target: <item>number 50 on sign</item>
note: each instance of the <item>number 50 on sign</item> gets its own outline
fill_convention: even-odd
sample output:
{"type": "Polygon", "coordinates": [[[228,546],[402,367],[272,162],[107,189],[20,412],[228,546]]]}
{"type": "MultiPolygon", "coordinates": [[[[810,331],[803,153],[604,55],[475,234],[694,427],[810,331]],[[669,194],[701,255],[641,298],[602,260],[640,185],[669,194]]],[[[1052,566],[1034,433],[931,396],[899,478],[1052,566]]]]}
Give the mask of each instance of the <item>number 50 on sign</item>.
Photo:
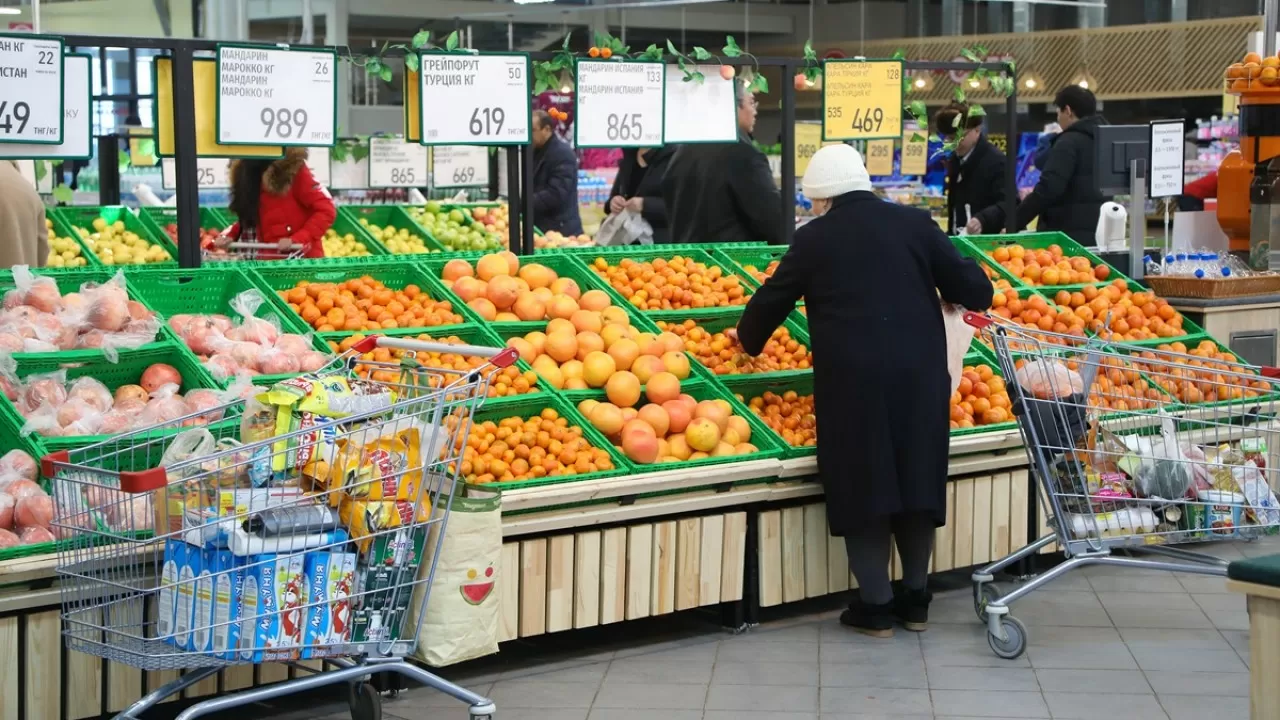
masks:
{"type": "Polygon", "coordinates": [[[855,60],[826,60],[824,65],[823,104],[823,135],[825,140],[866,140],[898,138],[902,133],[903,89],[903,62],[896,60],[875,61],[855,60]]]}

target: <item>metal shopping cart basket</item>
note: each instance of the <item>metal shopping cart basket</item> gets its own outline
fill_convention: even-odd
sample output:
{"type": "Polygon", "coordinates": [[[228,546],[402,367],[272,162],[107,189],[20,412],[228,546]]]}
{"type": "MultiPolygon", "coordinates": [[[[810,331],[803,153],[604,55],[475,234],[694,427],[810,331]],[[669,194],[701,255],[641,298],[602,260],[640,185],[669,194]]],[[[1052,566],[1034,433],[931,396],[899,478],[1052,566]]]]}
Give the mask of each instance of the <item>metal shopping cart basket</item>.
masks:
{"type": "Polygon", "coordinates": [[[295,259],[303,257],[303,247],[299,245],[291,246],[289,250],[282,253],[277,243],[243,242],[237,241],[219,247],[221,251],[211,248],[202,248],[202,262],[207,263],[237,261],[295,259]]]}
{"type": "Polygon", "coordinates": [[[1204,336],[1184,343],[1177,337],[1155,347],[1029,330],[1000,319],[971,313],[965,317],[996,354],[1037,483],[1041,508],[1052,531],[1024,548],[973,573],[974,608],[980,620],[987,624],[989,645],[998,656],[1012,660],[1025,651],[1028,630],[1010,614],[1009,604],[1080,566],[1105,565],[1225,576],[1226,561],[1175,545],[1257,537],[1280,532],[1280,506],[1273,491],[1280,440],[1280,387],[1271,371],[1249,366],[1204,336]],[[993,582],[995,573],[1056,543],[1066,560],[1006,593],[993,582]]]}
{"type": "Polygon", "coordinates": [[[472,718],[490,718],[496,709],[488,699],[442,679],[404,660],[416,647],[440,546],[449,514],[472,416],[486,396],[491,373],[514,362],[515,351],[374,336],[363,340],[320,373],[277,383],[270,391],[82,449],[50,454],[41,463],[56,500],[55,529],[72,539],[58,556],[64,638],[68,648],[146,670],[186,670],[180,678],[155,690],[116,717],[133,719],[163,700],[231,665],[283,662],[308,672],[319,662],[332,669],[194,704],[176,716],[184,720],[333,683],[348,683],[353,719],[373,720],[381,716],[381,697],[368,682],[372,673],[398,673],[467,703],[472,718]],[[454,353],[489,358],[481,367],[463,372],[425,367],[415,359],[420,352],[454,353]],[[363,363],[359,357],[377,347],[406,351],[398,363],[363,363]]]}

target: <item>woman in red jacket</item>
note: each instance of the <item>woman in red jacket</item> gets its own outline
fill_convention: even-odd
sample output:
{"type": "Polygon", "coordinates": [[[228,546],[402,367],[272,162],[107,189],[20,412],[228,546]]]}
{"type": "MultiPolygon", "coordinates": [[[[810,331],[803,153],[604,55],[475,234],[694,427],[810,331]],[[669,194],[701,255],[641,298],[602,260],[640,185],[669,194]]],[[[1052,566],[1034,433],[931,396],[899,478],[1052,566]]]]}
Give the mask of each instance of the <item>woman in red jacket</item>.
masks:
{"type": "Polygon", "coordinates": [[[308,153],[305,147],[287,148],[283,158],[276,160],[248,159],[233,161],[230,169],[231,187],[229,208],[240,220],[226,232],[229,239],[250,242],[278,243],[281,253],[290,253],[294,246],[301,246],[304,257],[312,258],[325,257],[322,242],[325,233],[332,225],[336,216],[335,206],[327,190],[318,184],[306,164],[308,153]]]}

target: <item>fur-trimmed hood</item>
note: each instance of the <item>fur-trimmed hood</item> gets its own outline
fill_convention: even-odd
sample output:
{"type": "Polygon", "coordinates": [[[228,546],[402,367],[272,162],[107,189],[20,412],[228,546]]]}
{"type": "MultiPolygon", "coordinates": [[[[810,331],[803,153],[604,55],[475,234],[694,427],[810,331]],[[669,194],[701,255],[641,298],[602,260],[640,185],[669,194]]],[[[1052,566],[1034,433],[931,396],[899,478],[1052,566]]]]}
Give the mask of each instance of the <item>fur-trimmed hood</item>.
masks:
{"type": "MultiPolygon", "coordinates": [[[[276,195],[283,195],[288,193],[298,172],[305,164],[309,156],[307,148],[303,147],[287,147],[283,157],[271,163],[263,176],[262,189],[276,195]]],[[[233,192],[241,160],[233,160],[230,165],[229,173],[233,192]]]]}

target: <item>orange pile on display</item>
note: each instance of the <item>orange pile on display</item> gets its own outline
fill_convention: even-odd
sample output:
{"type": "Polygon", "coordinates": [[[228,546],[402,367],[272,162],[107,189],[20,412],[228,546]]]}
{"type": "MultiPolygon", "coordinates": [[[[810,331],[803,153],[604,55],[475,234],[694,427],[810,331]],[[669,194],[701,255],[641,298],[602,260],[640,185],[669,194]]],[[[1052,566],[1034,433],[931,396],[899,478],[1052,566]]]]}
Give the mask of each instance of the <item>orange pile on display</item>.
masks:
{"type": "MultiPolygon", "coordinates": [[[[403,357],[411,355],[416,362],[428,370],[447,370],[457,373],[430,373],[430,387],[439,387],[446,381],[453,382],[460,374],[487,365],[488,359],[481,357],[454,353],[426,352],[412,352],[399,349],[377,348],[360,356],[361,362],[356,364],[354,369],[357,375],[381,382],[396,383],[400,376],[400,369],[389,366],[399,362],[403,357]],[[389,367],[379,367],[386,363],[389,367]]],[[[507,397],[532,392],[537,382],[537,375],[531,371],[523,371],[514,365],[497,370],[491,377],[487,397],[507,397]]],[[[367,335],[357,333],[339,342],[331,340],[327,344],[336,353],[344,353],[367,335]]],[[[415,337],[419,340],[453,345],[470,344],[456,336],[437,338],[423,332],[415,337]]]]}
{"type": "Polygon", "coordinates": [[[780,263],[780,260],[772,260],[763,271],[753,264],[748,264],[742,266],[757,282],[763,284],[768,278],[772,277],[780,263]]]}
{"type": "Polygon", "coordinates": [[[1253,375],[1252,371],[1241,364],[1237,356],[1222,350],[1213,340],[1203,340],[1195,348],[1188,348],[1182,341],[1157,346],[1159,352],[1143,351],[1137,356],[1142,359],[1137,365],[1159,386],[1182,402],[1190,404],[1238,400],[1258,397],[1260,393],[1271,391],[1274,387],[1267,380],[1253,375]],[[1185,354],[1193,357],[1179,357],[1163,353],[1185,354]]]}
{"type": "Polygon", "coordinates": [[[633,307],[643,310],[672,310],[743,305],[748,301],[744,288],[739,277],[724,273],[719,266],[709,266],[692,258],[677,255],[670,258],[656,258],[652,260],[619,259],[615,266],[603,257],[596,258],[591,265],[592,269],[624,297],[633,307]]]}
{"type": "Polygon", "coordinates": [[[277,292],[299,316],[318,332],[357,331],[402,328],[430,327],[462,323],[464,318],[454,311],[451,303],[433,299],[415,284],[408,284],[397,291],[366,275],[339,283],[314,283],[302,280],[295,287],[277,292]]]}
{"type": "MultiPolygon", "coordinates": [[[[572,424],[556,410],[548,408],[530,417],[514,416],[495,421],[490,420],[474,422],[466,438],[459,434],[455,451],[461,451],[462,461],[458,469],[466,482],[479,484],[531,480],[547,477],[580,475],[613,469],[614,465],[607,451],[593,446],[584,436],[582,428],[572,424]]],[[[449,417],[449,423],[457,423],[457,417],[449,417]]]]}
{"type": "Polygon", "coordinates": [[[1059,290],[1053,298],[1060,307],[1069,308],[1073,315],[1084,322],[1088,330],[1105,339],[1116,341],[1133,341],[1182,336],[1187,334],[1183,327],[1183,317],[1168,302],[1151,291],[1133,292],[1122,278],[1107,284],[1088,285],[1077,291],[1059,290]]]}
{"type": "Polygon", "coordinates": [[[1249,52],[1243,57],[1241,62],[1234,63],[1228,67],[1225,74],[1230,84],[1230,90],[1238,92],[1263,87],[1274,87],[1280,85],[1280,59],[1275,56],[1262,57],[1257,52],[1249,52]]]}
{"type": "Polygon", "coordinates": [[[807,347],[793,338],[786,327],[778,327],[759,356],[748,355],[722,332],[710,332],[691,319],[678,323],[657,322],[659,328],[680,338],[685,349],[716,375],[736,375],[809,369],[812,365],[812,358],[807,347]]]}
{"type": "Polygon", "coordinates": [[[1085,256],[1066,256],[1061,245],[1053,244],[1042,250],[1029,249],[1017,243],[988,251],[989,256],[1012,274],[1031,286],[1048,286],[1082,284],[1108,280],[1111,269],[1104,264],[1095,265],[1085,256]]]}
{"type": "Polygon", "coordinates": [[[769,390],[748,400],[738,395],[761,420],[793,447],[815,447],[817,442],[816,419],[813,394],[802,395],[793,390],[787,390],[780,395],[769,390]]]}
{"type": "Polygon", "coordinates": [[[546,265],[530,262],[522,263],[519,256],[505,251],[483,256],[473,265],[465,259],[450,260],[442,268],[440,280],[465,303],[486,321],[511,322],[568,319],[580,311],[598,312],[613,306],[609,294],[601,290],[582,291],[577,282],[570,278],[561,276],[546,265]]]}
{"type": "Polygon", "coordinates": [[[957,390],[952,393],[950,400],[950,429],[956,429],[995,424],[1012,420],[1011,403],[1004,380],[985,364],[964,366],[957,390]]]}
{"type": "Polygon", "coordinates": [[[705,458],[738,456],[757,452],[758,448],[750,442],[752,435],[751,426],[744,417],[735,414],[730,403],[722,399],[698,401],[681,391],[679,383],[660,385],[652,382],[645,390],[646,403],[642,403],[632,395],[623,398],[610,391],[607,403],[589,399],[580,402],[577,409],[631,461],[642,465],[700,460],[705,458]]]}

